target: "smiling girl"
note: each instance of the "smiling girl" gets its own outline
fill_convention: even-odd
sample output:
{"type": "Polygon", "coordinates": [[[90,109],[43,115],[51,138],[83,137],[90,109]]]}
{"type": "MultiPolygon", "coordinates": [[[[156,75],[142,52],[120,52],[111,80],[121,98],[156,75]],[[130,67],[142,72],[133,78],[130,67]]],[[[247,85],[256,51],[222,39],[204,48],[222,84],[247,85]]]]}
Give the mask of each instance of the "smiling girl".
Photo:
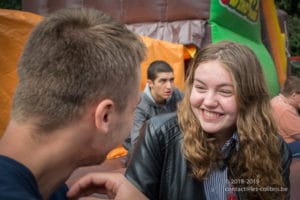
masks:
{"type": "Polygon", "coordinates": [[[145,134],[133,157],[134,157],[126,172],[126,177],[150,199],[210,199],[214,200],[255,199],[289,199],[289,168],[291,160],[291,156],[287,146],[278,133],[276,125],[273,120],[270,105],[270,99],[261,66],[256,56],[250,48],[234,42],[223,41],[218,43],[212,44],[200,50],[190,67],[186,81],[184,98],[180,105],[177,113],[159,116],[151,119],[145,129],[145,134]]]}

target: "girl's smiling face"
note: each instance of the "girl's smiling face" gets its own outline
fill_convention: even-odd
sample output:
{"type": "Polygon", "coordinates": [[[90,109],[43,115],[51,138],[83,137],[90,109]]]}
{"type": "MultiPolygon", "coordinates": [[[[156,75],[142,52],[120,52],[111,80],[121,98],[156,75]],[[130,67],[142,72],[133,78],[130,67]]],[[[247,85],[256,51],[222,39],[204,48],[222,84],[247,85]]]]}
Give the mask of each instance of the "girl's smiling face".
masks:
{"type": "Polygon", "coordinates": [[[222,143],[226,141],[232,134],[235,129],[238,113],[238,111],[235,93],[234,85],[231,74],[229,73],[221,62],[215,60],[213,61],[208,61],[200,64],[195,71],[195,73],[191,92],[190,101],[191,107],[194,114],[199,121],[204,132],[210,134],[214,134],[218,141],[222,143]]]}

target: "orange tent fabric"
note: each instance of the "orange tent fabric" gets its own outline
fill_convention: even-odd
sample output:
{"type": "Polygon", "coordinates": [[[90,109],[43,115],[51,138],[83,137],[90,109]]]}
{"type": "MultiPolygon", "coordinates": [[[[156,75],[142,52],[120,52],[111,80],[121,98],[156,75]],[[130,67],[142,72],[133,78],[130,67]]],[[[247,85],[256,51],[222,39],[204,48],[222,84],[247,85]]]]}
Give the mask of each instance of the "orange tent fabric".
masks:
{"type": "Polygon", "coordinates": [[[147,80],[146,74],[149,64],[155,60],[163,60],[170,64],[174,71],[174,83],[176,87],[182,90],[183,90],[184,84],[184,78],[185,74],[184,67],[184,62],[185,50],[184,46],[185,45],[172,43],[165,41],[155,39],[145,36],[141,36],[143,41],[145,44],[147,48],[147,56],[146,58],[141,65],[141,82],[140,89],[143,90],[146,84],[147,80]]]}
{"type": "Polygon", "coordinates": [[[16,66],[18,62],[19,57],[22,50],[25,42],[30,32],[34,26],[36,24],[41,20],[41,16],[26,12],[11,10],[0,9],[0,74],[0,103],[1,107],[0,112],[0,139],[2,135],[9,120],[9,115],[11,103],[13,92],[18,81],[16,73],[16,66]]]}

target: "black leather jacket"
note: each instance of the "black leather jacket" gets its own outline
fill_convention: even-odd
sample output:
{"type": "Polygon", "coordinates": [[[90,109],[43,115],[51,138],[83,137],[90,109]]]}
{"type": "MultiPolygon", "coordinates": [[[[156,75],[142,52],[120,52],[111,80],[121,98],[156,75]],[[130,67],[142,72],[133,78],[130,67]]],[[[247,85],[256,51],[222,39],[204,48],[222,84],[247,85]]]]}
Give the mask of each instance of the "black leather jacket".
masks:
{"type": "MultiPolygon", "coordinates": [[[[153,200],[180,200],[205,199],[205,194],[203,182],[191,177],[187,166],[187,162],[183,156],[181,147],[182,143],[182,135],[178,125],[177,118],[175,112],[154,117],[146,128],[144,138],[140,141],[132,159],[125,174],[128,180],[132,183],[149,198],[153,200]]],[[[287,145],[281,138],[282,166],[282,174],[288,186],[289,186],[289,169],[291,161],[291,156],[287,145]]],[[[242,193],[238,193],[238,199],[245,199],[242,193]]]]}

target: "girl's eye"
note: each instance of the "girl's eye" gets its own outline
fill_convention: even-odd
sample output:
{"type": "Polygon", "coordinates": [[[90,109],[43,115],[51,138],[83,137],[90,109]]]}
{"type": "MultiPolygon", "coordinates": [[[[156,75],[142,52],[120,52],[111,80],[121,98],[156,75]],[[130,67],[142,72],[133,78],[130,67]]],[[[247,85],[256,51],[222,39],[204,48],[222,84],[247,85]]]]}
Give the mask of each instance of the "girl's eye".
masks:
{"type": "Polygon", "coordinates": [[[202,92],[206,90],[207,89],[203,86],[197,86],[196,84],[195,88],[198,89],[196,90],[202,92]]]}
{"type": "Polygon", "coordinates": [[[224,96],[230,96],[234,93],[230,90],[220,90],[219,93],[224,96]]]}

